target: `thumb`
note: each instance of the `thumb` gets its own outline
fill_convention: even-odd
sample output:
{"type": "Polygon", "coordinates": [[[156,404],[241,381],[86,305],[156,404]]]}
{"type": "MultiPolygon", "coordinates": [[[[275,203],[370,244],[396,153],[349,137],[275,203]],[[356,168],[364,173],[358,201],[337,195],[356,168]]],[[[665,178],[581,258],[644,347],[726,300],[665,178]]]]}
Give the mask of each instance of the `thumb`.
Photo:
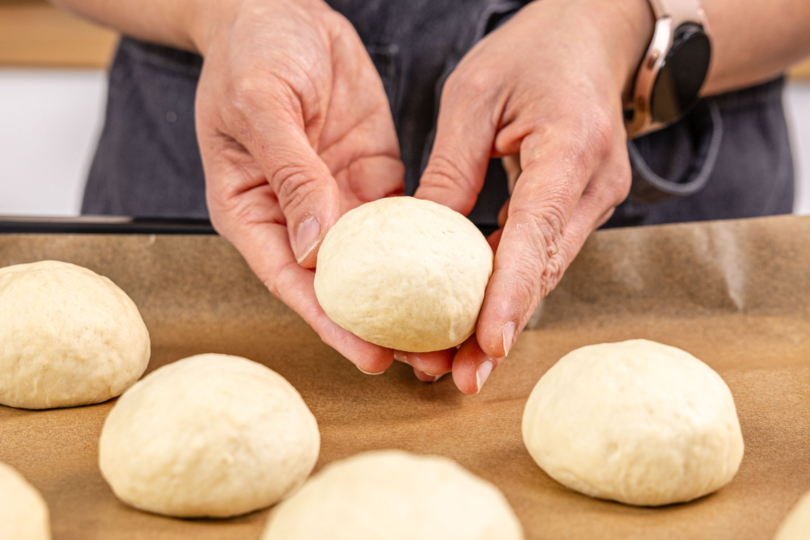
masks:
{"type": "Polygon", "coordinates": [[[492,93],[493,86],[481,76],[473,77],[466,76],[464,69],[457,70],[448,79],[443,89],[442,94],[435,141],[428,164],[421,178],[419,187],[415,194],[417,198],[427,199],[447,206],[465,215],[471,211],[482,188],[493,145],[497,125],[493,120],[493,112],[496,108],[495,97],[492,93]]]}
{"type": "Polygon", "coordinates": [[[340,216],[340,198],[338,186],[328,167],[316,153],[302,129],[293,122],[277,122],[270,125],[253,144],[249,150],[257,161],[277,198],[285,218],[291,247],[298,263],[303,266],[311,268],[315,266],[318,248],[328,230],[340,216]]]}

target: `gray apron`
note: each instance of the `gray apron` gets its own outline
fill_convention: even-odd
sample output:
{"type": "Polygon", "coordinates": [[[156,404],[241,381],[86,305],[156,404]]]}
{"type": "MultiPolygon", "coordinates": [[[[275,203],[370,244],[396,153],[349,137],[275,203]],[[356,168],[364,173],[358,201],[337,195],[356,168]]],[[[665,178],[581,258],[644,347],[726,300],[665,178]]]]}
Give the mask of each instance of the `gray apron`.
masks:
{"type": "MultiPolygon", "coordinates": [[[[606,225],[606,227],[759,216],[792,212],[794,184],[793,167],[782,100],[784,82],[781,78],[761,85],[703,100],[681,121],[663,130],[628,143],[634,173],[631,194],[606,225]]],[[[105,123],[85,189],[82,214],[158,217],[207,218],[204,177],[194,126],[194,98],[203,58],[196,55],[123,37],[109,73],[109,92],[105,123]]],[[[377,68],[389,100],[405,166],[405,191],[412,195],[432,149],[442,84],[467,51],[480,39],[510,17],[525,2],[512,0],[336,0],[328,2],[353,23],[377,68]]],[[[487,230],[496,226],[498,212],[508,196],[507,180],[499,159],[491,161],[482,193],[469,218],[487,230]]]]}

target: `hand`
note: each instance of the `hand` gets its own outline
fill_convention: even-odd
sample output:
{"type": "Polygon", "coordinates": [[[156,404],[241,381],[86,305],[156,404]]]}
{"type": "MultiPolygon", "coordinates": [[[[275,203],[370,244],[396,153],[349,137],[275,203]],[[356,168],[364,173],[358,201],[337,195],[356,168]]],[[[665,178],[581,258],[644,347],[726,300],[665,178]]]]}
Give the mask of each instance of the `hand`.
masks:
{"type": "Polygon", "coordinates": [[[206,177],[208,206],[214,227],[237,248],[270,291],[301,315],[325,341],[366,372],[379,373],[393,362],[393,352],[366,342],[334,324],[317,303],[313,283],[318,247],[326,232],[344,212],[365,202],[402,192],[404,171],[392,118],[382,83],[364,47],[350,23],[319,0],[238,0],[207,3],[209,12],[200,17],[192,39],[205,59],[196,99],[196,127],[206,177]]]}
{"type": "Polygon", "coordinates": [[[452,350],[426,358],[409,354],[407,359],[421,374],[440,375],[451,370],[457,386],[465,393],[477,393],[491,371],[508,353],[540,300],[554,288],[590,233],[604,223],[629,191],[630,173],[622,111],[622,94],[627,91],[652,33],[653,15],[646,0],[541,0],[522,9],[511,20],[477,44],[460,63],[443,88],[435,145],[416,196],[442,203],[466,215],[472,209],[482,185],[490,157],[518,155],[521,172],[507,207],[501,213],[501,228],[489,239],[496,253],[493,273],[487,288],[476,332],[458,351],[452,350]]]}

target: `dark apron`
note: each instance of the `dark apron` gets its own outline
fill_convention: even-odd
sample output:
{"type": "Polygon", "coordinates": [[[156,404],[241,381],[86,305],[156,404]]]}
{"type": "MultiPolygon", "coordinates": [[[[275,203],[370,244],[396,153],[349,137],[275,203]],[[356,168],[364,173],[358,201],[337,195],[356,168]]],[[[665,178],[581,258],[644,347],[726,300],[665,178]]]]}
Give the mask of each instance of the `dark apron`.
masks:
{"type": "MultiPolygon", "coordinates": [[[[771,215],[792,212],[794,183],[792,160],[782,102],[783,78],[762,85],[703,100],[687,117],[666,129],[628,143],[634,175],[631,195],[617,210],[606,226],[619,226],[771,215]]],[[[87,182],[82,209],[83,214],[207,218],[204,177],[194,126],[194,97],[202,63],[200,56],[125,38],[121,40],[111,70],[106,120],[87,182]]],[[[442,83],[473,44],[512,15],[524,3],[512,0],[336,0],[329,3],[353,23],[379,72],[389,100],[406,170],[405,193],[413,194],[432,147],[442,83]]],[[[492,227],[508,194],[506,177],[499,160],[491,160],[483,191],[470,217],[477,225],[492,227]]]]}

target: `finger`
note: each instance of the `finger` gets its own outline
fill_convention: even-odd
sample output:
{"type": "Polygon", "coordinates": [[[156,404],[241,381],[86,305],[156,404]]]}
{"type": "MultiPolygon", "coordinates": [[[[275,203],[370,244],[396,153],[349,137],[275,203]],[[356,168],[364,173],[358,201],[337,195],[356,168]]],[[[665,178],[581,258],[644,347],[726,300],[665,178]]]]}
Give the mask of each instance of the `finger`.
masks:
{"type": "Polygon", "coordinates": [[[244,254],[251,267],[270,290],[276,296],[296,312],[314,329],[327,345],[331,346],[352,362],[363,372],[374,374],[384,372],[393,363],[393,352],[365,341],[335,324],[325,313],[318,302],[314,290],[314,273],[298,265],[287,244],[287,233],[282,225],[259,225],[239,231],[236,235],[236,247],[244,254]],[[264,246],[258,250],[250,249],[254,246],[264,246]]]}
{"type": "Polygon", "coordinates": [[[516,154],[512,154],[501,157],[503,167],[507,175],[508,186],[508,190],[510,194],[513,192],[519,176],[522,171],[520,163],[520,157],[516,154]]]}
{"type": "Polygon", "coordinates": [[[227,138],[201,138],[201,150],[208,186],[208,203],[213,223],[217,230],[236,247],[256,274],[271,292],[308,322],[322,339],[366,373],[381,373],[393,362],[393,352],[366,342],[341,328],[329,319],[318,303],[314,290],[314,272],[298,265],[290,246],[282,212],[272,188],[266,183],[227,199],[221,197],[222,190],[217,187],[224,183],[254,183],[263,175],[247,153],[227,138]]]}
{"type": "Polygon", "coordinates": [[[477,327],[478,340],[482,348],[489,356],[499,358],[507,355],[522,325],[525,314],[539,302],[538,280],[549,261],[557,252],[567,223],[580,194],[574,183],[565,178],[556,178],[545,175],[546,171],[527,169],[510,202],[509,216],[502,231],[494,263],[493,273],[488,284],[477,327]],[[538,181],[536,186],[531,186],[528,177],[533,173],[545,176],[545,182],[538,181]]]}
{"type": "Polygon", "coordinates": [[[224,132],[233,134],[258,164],[264,176],[257,183],[245,184],[241,178],[227,178],[220,181],[221,198],[230,199],[268,182],[275,193],[289,232],[289,241],[298,264],[310,268],[315,266],[318,248],[325,234],[340,215],[340,196],[337,184],[330,170],[316,152],[304,130],[304,119],[299,97],[293,94],[288,86],[278,81],[270,81],[260,93],[253,87],[233,91],[235,102],[223,119],[225,126],[224,132]]]}
{"type": "Polygon", "coordinates": [[[487,241],[492,249],[493,253],[496,253],[502,236],[503,231],[502,227],[494,232],[488,237],[487,236],[487,241]]]}
{"type": "Polygon", "coordinates": [[[454,360],[452,373],[455,384],[462,392],[469,395],[479,393],[493,371],[501,361],[488,356],[481,348],[474,334],[459,349],[454,360]]]}
{"type": "Polygon", "coordinates": [[[328,168],[318,156],[301,130],[295,126],[279,124],[264,134],[265,138],[260,148],[250,152],[256,157],[276,195],[286,220],[290,243],[298,263],[309,268],[315,267],[318,248],[327,231],[340,216],[340,195],[337,185],[328,168]]]}
{"type": "Polygon", "coordinates": [[[453,360],[457,348],[451,348],[446,350],[423,353],[410,353],[399,351],[394,352],[394,359],[407,363],[416,369],[431,376],[440,376],[450,372],[452,368],[453,360]]]}
{"type": "Polygon", "coordinates": [[[332,81],[327,115],[318,141],[318,153],[335,177],[340,188],[344,212],[364,202],[402,193],[404,189],[404,166],[400,160],[399,145],[388,99],[381,79],[359,36],[349,21],[336,13],[332,13],[342,31],[332,34],[332,81]]]}
{"type": "Polygon", "coordinates": [[[569,220],[579,199],[604,157],[600,151],[569,137],[561,137],[558,133],[582,133],[581,127],[560,125],[526,137],[521,145],[522,173],[509,202],[508,215],[500,240],[476,331],[481,348],[490,356],[497,358],[506,356],[518,334],[541,297],[539,279],[549,261],[557,252],[569,220]]]}
{"type": "Polygon", "coordinates": [[[509,205],[509,199],[507,199],[499,212],[497,220],[499,227],[504,228],[508,215],[509,205]]]}
{"type": "Polygon", "coordinates": [[[336,178],[345,174],[345,181],[350,187],[351,191],[357,195],[361,200],[372,201],[389,196],[400,195],[404,192],[404,166],[399,159],[388,156],[369,156],[355,161],[344,170],[336,174],[336,178]]]}
{"type": "Polygon", "coordinates": [[[499,244],[493,275],[488,286],[477,328],[478,339],[483,351],[493,357],[502,357],[508,354],[518,335],[541,299],[554,287],[591,232],[607,219],[611,210],[626,196],[625,185],[629,186],[629,170],[621,163],[595,175],[581,195],[576,181],[563,175],[555,178],[546,168],[526,169],[510,203],[510,213],[499,244]],[[547,182],[538,181],[538,172],[547,174],[547,182]]]}
{"type": "Polygon", "coordinates": [[[417,377],[417,379],[423,382],[430,383],[436,382],[443,376],[441,375],[435,376],[427,374],[415,368],[413,368],[415,376],[417,377]]]}
{"type": "Polygon", "coordinates": [[[598,188],[586,190],[575,209],[560,245],[560,249],[550,260],[540,279],[542,288],[544,292],[543,296],[552,290],[559,282],[564,272],[579,252],[591,233],[607,221],[612,214],[618,202],[607,202],[608,198],[598,188]]]}
{"type": "Polygon", "coordinates": [[[472,210],[483,184],[492,149],[495,134],[503,105],[498,103],[498,96],[493,91],[495,85],[485,79],[486,70],[479,70],[477,78],[468,77],[463,69],[458,69],[447,80],[442,93],[435,142],[428,162],[415,196],[442,204],[466,215],[472,210]]]}

